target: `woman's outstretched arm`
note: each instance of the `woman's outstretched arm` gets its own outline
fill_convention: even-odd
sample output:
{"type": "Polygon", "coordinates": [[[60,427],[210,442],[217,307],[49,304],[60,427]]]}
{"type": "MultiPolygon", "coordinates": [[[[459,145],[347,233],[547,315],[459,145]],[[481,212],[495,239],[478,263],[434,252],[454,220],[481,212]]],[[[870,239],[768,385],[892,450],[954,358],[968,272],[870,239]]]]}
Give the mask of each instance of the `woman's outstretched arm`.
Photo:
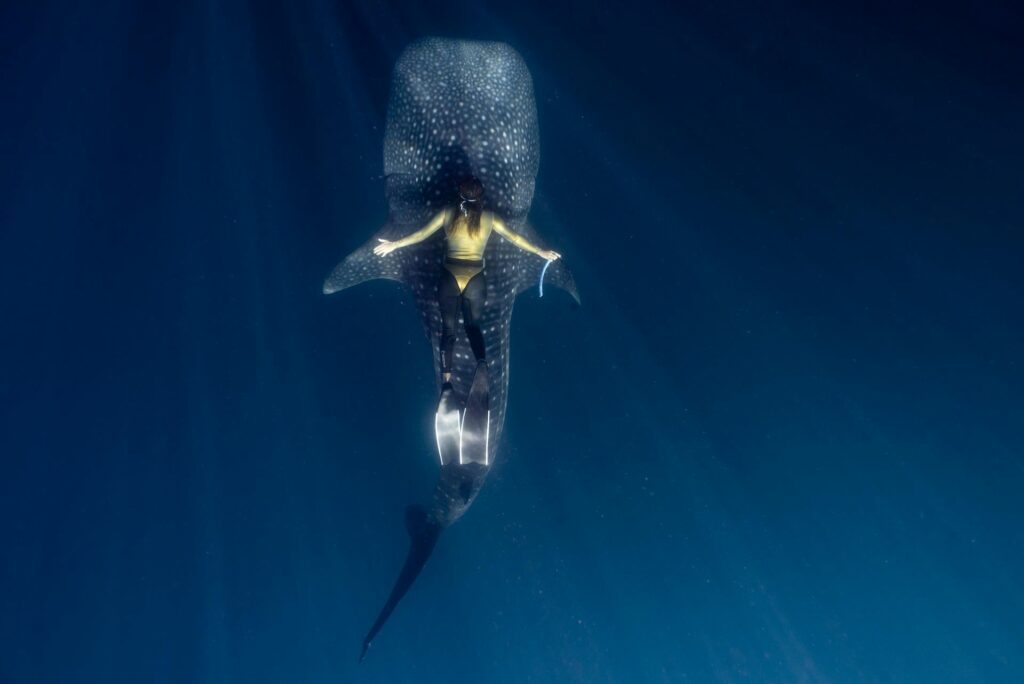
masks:
{"type": "Polygon", "coordinates": [[[562,257],[559,253],[549,250],[544,250],[536,246],[524,237],[508,228],[498,216],[494,216],[492,226],[495,232],[521,249],[531,252],[549,261],[553,261],[562,257]]]}
{"type": "Polygon", "coordinates": [[[398,240],[390,241],[383,239],[379,239],[380,244],[374,247],[374,253],[380,256],[384,256],[397,249],[421,242],[438,230],[444,225],[448,209],[442,209],[422,228],[411,234],[398,240]]]}

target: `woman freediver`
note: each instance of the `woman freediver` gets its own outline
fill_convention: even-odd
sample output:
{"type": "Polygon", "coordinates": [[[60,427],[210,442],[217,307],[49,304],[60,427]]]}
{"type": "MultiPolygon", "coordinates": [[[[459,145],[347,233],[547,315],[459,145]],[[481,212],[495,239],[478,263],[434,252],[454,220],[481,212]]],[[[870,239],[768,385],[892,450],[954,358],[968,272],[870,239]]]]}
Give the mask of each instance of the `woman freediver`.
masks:
{"type": "Polygon", "coordinates": [[[521,249],[531,252],[549,261],[555,261],[562,256],[557,252],[541,249],[522,236],[508,228],[502,219],[483,207],[484,188],[476,177],[468,177],[459,183],[458,190],[461,201],[458,207],[444,207],[424,227],[405,237],[394,241],[379,239],[380,244],[373,248],[374,253],[383,257],[395,250],[421,242],[443,227],[446,239],[445,258],[439,275],[438,300],[442,322],[442,333],[439,347],[443,389],[450,389],[452,359],[460,307],[463,315],[465,331],[479,366],[486,358],[484,337],[480,325],[487,290],[485,276],[484,252],[492,230],[521,249]]]}

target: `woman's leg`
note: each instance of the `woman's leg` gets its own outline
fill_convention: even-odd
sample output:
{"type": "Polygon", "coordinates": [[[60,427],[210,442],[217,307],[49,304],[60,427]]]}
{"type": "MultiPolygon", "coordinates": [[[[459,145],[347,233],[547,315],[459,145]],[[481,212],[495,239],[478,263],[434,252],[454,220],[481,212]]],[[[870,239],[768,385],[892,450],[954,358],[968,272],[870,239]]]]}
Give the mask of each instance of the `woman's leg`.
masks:
{"type": "Polygon", "coordinates": [[[461,297],[456,279],[448,269],[442,267],[438,289],[438,300],[442,325],[440,348],[440,361],[443,383],[449,382],[451,377],[454,345],[457,332],[459,305],[461,297]]]}
{"type": "Polygon", "coordinates": [[[462,292],[462,308],[465,330],[475,357],[478,362],[486,359],[486,348],[481,326],[481,320],[486,298],[486,282],[483,272],[480,272],[469,281],[462,292]]]}

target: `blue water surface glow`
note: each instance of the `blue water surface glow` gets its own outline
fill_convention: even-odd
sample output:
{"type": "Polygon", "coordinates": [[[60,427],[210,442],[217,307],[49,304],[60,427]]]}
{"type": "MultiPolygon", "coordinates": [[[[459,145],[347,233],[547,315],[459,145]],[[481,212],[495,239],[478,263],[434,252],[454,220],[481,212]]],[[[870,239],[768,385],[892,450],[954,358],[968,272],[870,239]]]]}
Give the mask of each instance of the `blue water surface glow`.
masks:
{"type": "Polygon", "coordinates": [[[812,3],[368,2],[8,2],[0,10],[0,459],[0,683],[105,682],[489,682],[1024,682],[1024,469],[1021,260],[1024,42],[1013,3],[812,3]],[[433,559],[359,666],[359,647],[407,552],[402,507],[427,500],[436,477],[432,411],[436,392],[431,353],[410,297],[397,283],[376,282],[324,298],[321,279],[386,220],[381,145],[391,66],[408,42],[425,35],[506,41],[520,52],[533,73],[541,131],[541,167],[531,221],[576,273],[584,306],[573,311],[564,292],[523,293],[513,319],[509,412],[498,463],[476,505],[442,537],[433,559]]]}

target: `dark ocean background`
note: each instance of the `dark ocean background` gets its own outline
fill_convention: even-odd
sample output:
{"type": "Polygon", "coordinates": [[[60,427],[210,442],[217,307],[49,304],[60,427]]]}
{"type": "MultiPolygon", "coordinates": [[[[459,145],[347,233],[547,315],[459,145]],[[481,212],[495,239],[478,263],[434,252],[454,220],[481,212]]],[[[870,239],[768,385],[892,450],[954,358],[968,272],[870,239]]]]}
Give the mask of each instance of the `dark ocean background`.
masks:
{"type": "Polygon", "coordinates": [[[0,30],[0,682],[391,682],[1024,682],[1024,334],[1021,226],[1024,221],[1024,33],[1013,3],[875,3],[313,2],[4,2],[0,30]],[[326,298],[319,289],[330,268],[385,220],[381,145],[391,66],[405,45],[424,35],[507,41],[521,53],[533,73],[541,128],[541,168],[531,221],[577,275],[583,308],[559,290],[521,295],[513,320],[509,413],[499,463],[473,509],[445,534],[421,578],[358,666],[358,649],[407,551],[402,507],[428,498],[435,481],[432,355],[410,297],[395,283],[375,282],[326,298]]]}

